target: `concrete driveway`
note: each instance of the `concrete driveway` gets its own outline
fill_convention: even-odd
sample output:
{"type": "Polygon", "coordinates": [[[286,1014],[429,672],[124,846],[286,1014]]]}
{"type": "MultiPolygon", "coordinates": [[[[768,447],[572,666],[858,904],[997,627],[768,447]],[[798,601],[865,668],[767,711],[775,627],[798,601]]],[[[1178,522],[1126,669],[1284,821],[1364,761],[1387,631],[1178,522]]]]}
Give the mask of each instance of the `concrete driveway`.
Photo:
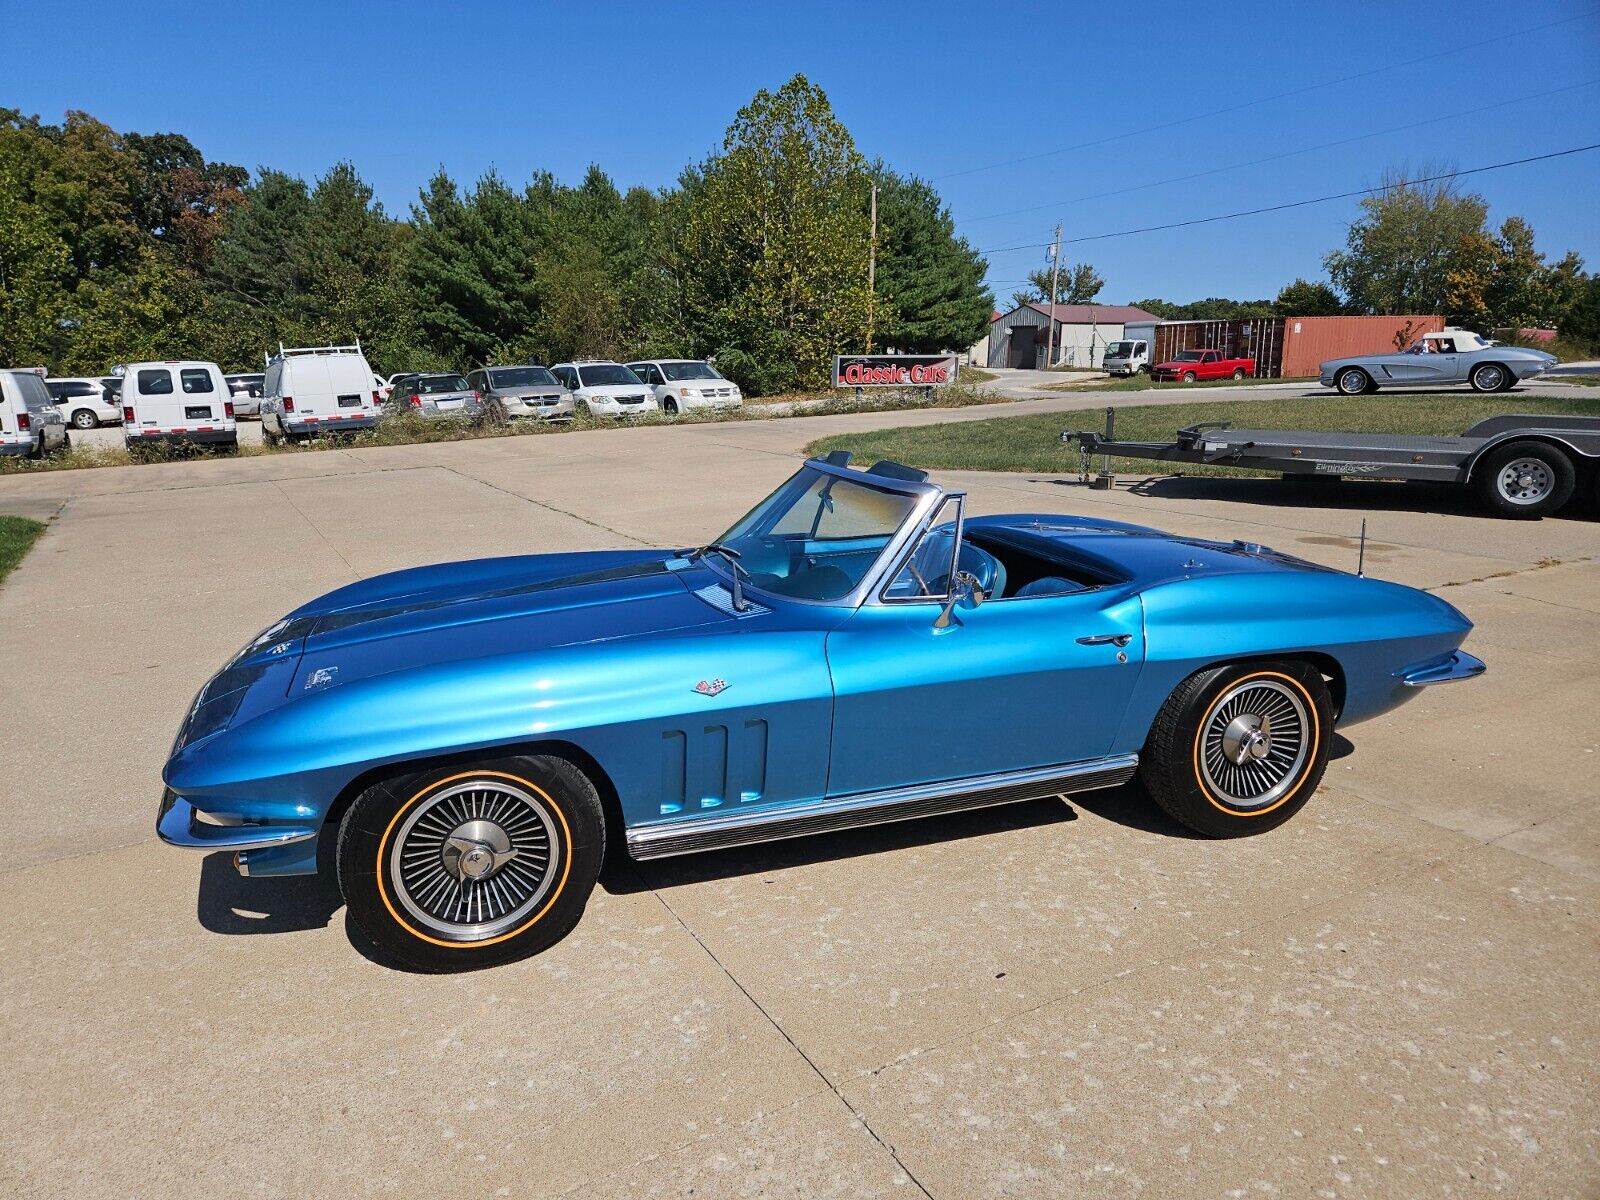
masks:
{"type": "Polygon", "coordinates": [[[535,960],[467,976],[415,977],[378,967],[353,946],[327,880],[241,881],[225,863],[160,847],[152,833],[160,763],[191,693],[246,638],[304,598],[372,572],[474,555],[704,541],[795,468],[797,448],[823,432],[995,415],[967,410],[573,433],[554,437],[222,460],[0,479],[0,510],[54,515],[50,528],[0,592],[0,690],[9,700],[0,742],[13,784],[0,797],[0,1193],[10,1196],[1115,1196],[1577,1196],[1600,1192],[1600,828],[1594,683],[1600,667],[1600,523],[1584,515],[1523,525],[1482,518],[1466,495],[1376,484],[1304,489],[1272,481],[1128,480],[1108,494],[1046,476],[952,474],[978,511],[1080,511],[1260,542],[1347,568],[1365,514],[1371,573],[1440,591],[1479,623],[1467,645],[1491,664],[1485,680],[1426,692],[1396,714],[1346,731],[1317,798],[1293,822],[1266,836],[1223,844],[1189,838],[1125,790],[610,871],[573,936],[535,960]]]}

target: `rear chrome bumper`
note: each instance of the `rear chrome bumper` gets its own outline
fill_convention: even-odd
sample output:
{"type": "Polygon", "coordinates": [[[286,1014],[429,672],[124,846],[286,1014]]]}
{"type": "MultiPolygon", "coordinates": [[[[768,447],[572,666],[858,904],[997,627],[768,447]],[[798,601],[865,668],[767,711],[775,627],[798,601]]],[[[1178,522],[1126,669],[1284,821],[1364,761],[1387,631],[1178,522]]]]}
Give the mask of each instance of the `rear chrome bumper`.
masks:
{"type": "Polygon", "coordinates": [[[220,825],[201,820],[198,809],[168,789],[164,789],[155,829],[163,842],[176,847],[208,851],[229,850],[233,851],[266,849],[316,838],[319,830],[313,826],[286,824],[260,824],[220,825]]]}
{"type": "Polygon", "coordinates": [[[1484,674],[1487,668],[1483,661],[1458,649],[1444,662],[1409,669],[1401,675],[1402,682],[1409,687],[1423,687],[1475,678],[1484,674]]]}

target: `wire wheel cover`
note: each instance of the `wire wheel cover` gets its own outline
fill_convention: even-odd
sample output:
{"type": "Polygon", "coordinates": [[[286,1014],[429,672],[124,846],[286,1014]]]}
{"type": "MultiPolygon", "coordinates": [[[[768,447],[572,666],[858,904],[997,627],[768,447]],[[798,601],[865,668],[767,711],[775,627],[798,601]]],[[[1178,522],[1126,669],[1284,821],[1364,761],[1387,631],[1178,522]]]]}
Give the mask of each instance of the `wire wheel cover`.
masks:
{"type": "Polygon", "coordinates": [[[494,937],[516,926],[544,900],[559,872],[560,847],[556,821],[543,799],[506,779],[465,779],[422,800],[399,828],[388,854],[388,868],[397,898],[407,912],[431,932],[451,941],[476,941],[494,937]]]}
{"type": "Polygon", "coordinates": [[[1298,782],[1309,753],[1310,716],[1304,699],[1295,688],[1277,680],[1247,679],[1231,687],[1214,703],[1203,724],[1199,759],[1205,784],[1220,799],[1236,809],[1257,810],[1273,806],[1298,782]]]}

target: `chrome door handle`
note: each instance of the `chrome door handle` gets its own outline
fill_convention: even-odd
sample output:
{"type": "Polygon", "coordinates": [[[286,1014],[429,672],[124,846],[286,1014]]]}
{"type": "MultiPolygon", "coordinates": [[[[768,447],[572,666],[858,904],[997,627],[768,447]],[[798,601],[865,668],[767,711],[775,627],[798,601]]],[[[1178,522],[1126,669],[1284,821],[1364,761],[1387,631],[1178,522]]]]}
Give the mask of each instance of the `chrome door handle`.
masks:
{"type": "Polygon", "coordinates": [[[1079,644],[1086,645],[1104,645],[1109,644],[1124,648],[1132,639],[1132,634],[1123,633],[1117,634],[1100,634],[1081,637],[1076,639],[1079,644]]]}

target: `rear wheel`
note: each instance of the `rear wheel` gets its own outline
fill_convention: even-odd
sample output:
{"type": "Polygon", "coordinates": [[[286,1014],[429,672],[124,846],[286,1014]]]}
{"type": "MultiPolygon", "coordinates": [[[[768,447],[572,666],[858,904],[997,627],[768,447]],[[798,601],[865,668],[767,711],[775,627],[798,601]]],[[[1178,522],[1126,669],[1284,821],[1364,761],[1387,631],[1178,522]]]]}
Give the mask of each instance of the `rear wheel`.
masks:
{"type": "Polygon", "coordinates": [[[1497,363],[1483,363],[1473,368],[1469,376],[1469,382],[1473,390],[1482,393],[1490,393],[1508,389],[1512,378],[1509,371],[1497,363]]]}
{"type": "Polygon", "coordinates": [[[564,937],[580,918],[604,858],[604,826],[600,802],[592,782],[568,761],[548,756],[522,756],[407,774],[373,785],[356,800],[341,823],[338,844],[339,884],[354,922],[396,963],[418,971],[441,972],[501,964],[539,952],[564,937]]]}
{"type": "Polygon", "coordinates": [[[87,409],[80,409],[73,412],[71,420],[72,425],[81,430],[95,429],[98,425],[98,419],[92,411],[87,409]]]}
{"type": "Polygon", "coordinates": [[[1515,518],[1530,519],[1552,514],[1565,506],[1576,486],[1575,470],[1571,460],[1556,447],[1540,442],[1522,441],[1510,443],[1489,452],[1473,469],[1473,482],[1485,504],[1501,515],[1515,518]]]}
{"type": "Polygon", "coordinates": [[[1236,368],[1232,373],[1232,378],[1237,381],[1245,378],[1245,371],[1241,368],[1236,368]]]}
{"type": "Polygon", "coordinates": [[[1320,672],[1304,662],[1288,660],[1219,666],[1191,676],[1171,694],[1154,720],[1140,766],[1140,779],[1158,806],[1186,827],[1210,837],[1236,837],[1261,832],[1280,826],[1308,802],[1325,770],[1333,721],[1332,702],[1320,672]]]}

